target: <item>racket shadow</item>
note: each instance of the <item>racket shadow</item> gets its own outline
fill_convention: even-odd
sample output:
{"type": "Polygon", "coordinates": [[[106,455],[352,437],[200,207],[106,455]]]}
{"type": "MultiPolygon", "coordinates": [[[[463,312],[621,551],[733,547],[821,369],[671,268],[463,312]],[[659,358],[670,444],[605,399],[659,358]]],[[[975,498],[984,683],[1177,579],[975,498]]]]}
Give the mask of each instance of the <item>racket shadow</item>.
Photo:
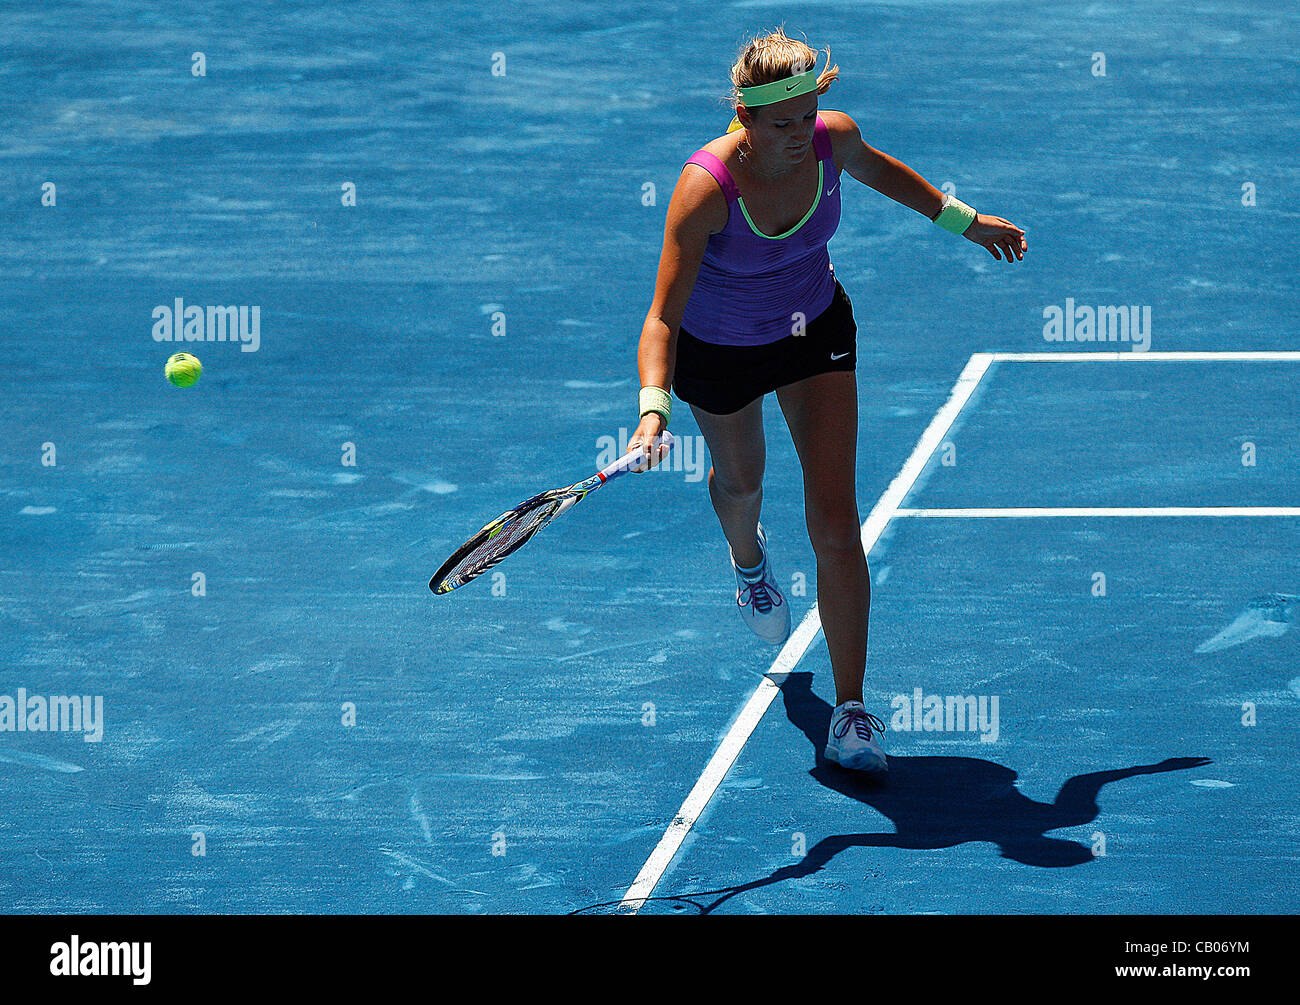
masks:
{"type": "Polygon", "coordinates": [[[850,771],[825,760],[823,752],[833,708],[811,691],[812,673],[791,673],[781,688],[786,717],[805,734],[814,751],[815,765],[808,773],[823,786],[874,809],[893,823],[894,831],[832,835],[814,844],[802,859],[755,880],[731,887],[647,900],[647,905],[669,905],[674,910],[708,914],[739,894],[816,874],[848,848],[890,847],[923,851],[946,849],[973,842],[996,844],[1002,857],[1036,868],[1069,868],[1095,860],[1090,847],[1075,841],[1047,836],[1047,831],[1089,823],[1099,816],[1098,794],[1105,785],[1141,775],[1188,769],[1212,763],[1200,757],[1171,758],[1161,762],[1076,775],[1065,781],[1051,803],[1033,800],[1016,789],[1017,772],[1003,765],[980,758],[944,756],[889,756],[889,773],[881,778],[850,771]]]}

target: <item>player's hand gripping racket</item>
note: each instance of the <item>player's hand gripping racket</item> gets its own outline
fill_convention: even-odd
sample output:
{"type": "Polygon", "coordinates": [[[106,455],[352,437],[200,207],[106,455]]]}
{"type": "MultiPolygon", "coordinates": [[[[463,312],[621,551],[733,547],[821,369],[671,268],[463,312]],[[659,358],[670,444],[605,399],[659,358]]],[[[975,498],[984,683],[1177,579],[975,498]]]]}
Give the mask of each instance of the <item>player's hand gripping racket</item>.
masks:
{"type": "MultiPolygon", "coordinates": [[[[635,448],[589,478],[566,487],[546,491],[530,498],[490,522],[451,555],[430,580],[429,587],[437,595],[449,593],[490,569],[519,548],[544,527],[591,492],[617,477],[639,467],[646,459],[645,449],[639,443],[635,448]]],[[[666,429],[653,446],[671,448],[676,440],[666,429]]]]}

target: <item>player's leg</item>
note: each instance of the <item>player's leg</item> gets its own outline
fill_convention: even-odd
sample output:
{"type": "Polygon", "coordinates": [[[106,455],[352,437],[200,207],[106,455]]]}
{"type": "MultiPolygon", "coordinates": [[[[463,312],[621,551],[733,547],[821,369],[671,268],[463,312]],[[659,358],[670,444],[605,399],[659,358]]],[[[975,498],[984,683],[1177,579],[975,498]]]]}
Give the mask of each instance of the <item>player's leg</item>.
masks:
{"type": "Polygon", "coordinates": [[[781,645],[788,639],[791,628],[790,608],[776,580],[760,519],[765,448],[762,425],[762,396],[731,415],[712,414],[692,405],[714,460],[709,479],[710,496],[731,548],[731,562],[736,581],[737,610],[749,629],[769,644],[781,645]]]}
{"type": "Polygon", "coordinates": [[[869,572],[861,541],[861,527],[855,488],[857,425],[856,375],[851,370],[819,374],[778,389],[777,394],[804,472],[806,522],[816,559],[818,605],[835,681],[838,705],[848,701],[861,701],[868,635],[870,595],[869,572]]]}
{"type": "Polygon", "coordinates": [[[765,443],[762,421],[762,396],[736,412],[719,416],[692,405],[692,411],[709,448],[712,464],[708,478],[708,487],[711,500],[736,562],[743,567],[754,567],[764,560],[757,541],[757,531],[762,499],[762,485],[765,463],[765,443]]]}
{"type": "Polygon", "coordinates": [[[856,377],[852,370],[821,373],[779,388],[777,393],[804,470],[806,520],[817,563],[818,606],[830,656],[837,695],[824,756],[845,767],[872,772],[888,771],[881,720],[867,712],[862,702],[870,601],[869,571],[861,542],[855,487],[857,412],[856,377]]]}

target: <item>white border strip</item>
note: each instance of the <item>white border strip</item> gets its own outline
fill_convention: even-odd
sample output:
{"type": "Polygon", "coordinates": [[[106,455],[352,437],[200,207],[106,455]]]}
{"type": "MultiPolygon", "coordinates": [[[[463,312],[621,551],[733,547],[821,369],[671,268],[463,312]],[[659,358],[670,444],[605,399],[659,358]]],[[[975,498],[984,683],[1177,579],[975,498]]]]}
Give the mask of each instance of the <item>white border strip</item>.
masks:
{"type": "Polygon", "coordinates": [[[1062,508],[1000,508],[900,509],[895,511],[894,517],[931,518],[1042,518],[1065,517],[1289,517],[1300,516],[1300,507],[1100,507],[1094,508],[1066,507],[1062,508]]]}
{"type": "MultiPolygon", "coordinates": [[[[782,649],[757,688],[749,698],[658,843],[622,899],[619,910],[624,913],[637,913],[652,893],[780,689],[770,676],[790,673],[821,630],[819,611],[814,604],[782,649]]],[[[862,528],[863,551],[869,553],[911,489],[994,360],[994,353],[973,354],[958,378],[946,403],[932,420],[903,467],[874,506],[862,528]]]]}
{"type": "Polygon", "coordinates": [[[1300,360],[1300,351],[1274,350],[1270,351],[1187,351],[1107,352],[1086,351],[1076,352],[1008,353],[990,353],[994,362],[1094,362],[1098,361],[1119,362],[1192,362],[1215,361],[1221,362],[1282,361],[1292,362],[1300,360]]]}

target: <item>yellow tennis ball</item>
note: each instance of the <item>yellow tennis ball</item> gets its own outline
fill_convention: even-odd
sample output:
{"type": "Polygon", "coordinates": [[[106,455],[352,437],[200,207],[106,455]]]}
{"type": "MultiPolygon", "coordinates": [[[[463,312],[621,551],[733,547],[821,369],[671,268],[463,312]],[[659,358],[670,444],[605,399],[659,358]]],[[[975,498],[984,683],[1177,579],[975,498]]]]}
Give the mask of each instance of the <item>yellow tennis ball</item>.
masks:
{"type": "Polygon", "coordinates": [[[166,362],[164,371],[167,378],[172,384],[178,387],[189,387],[198,382],[202,372],[201,362],[194,356],[185,352],[173,354],[166,362]]]}

